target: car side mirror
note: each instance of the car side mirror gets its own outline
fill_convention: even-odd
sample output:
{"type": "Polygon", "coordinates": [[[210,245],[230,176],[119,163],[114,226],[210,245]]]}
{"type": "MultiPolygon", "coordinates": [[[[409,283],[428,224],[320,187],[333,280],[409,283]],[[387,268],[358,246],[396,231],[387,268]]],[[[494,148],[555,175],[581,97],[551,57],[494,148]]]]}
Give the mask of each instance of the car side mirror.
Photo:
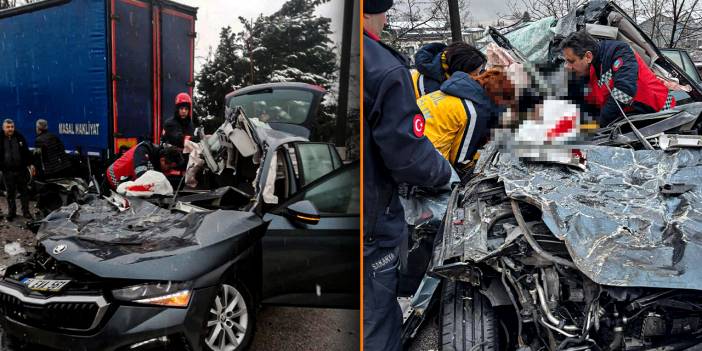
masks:
{"type": "Polygon", "coordinates": [[[289,218],[296,221],[307,224],[316,225],[320,220],[320,216],[318,211],[315,206],[311,202],[307,200],[303,200],[294,203],[288,206],[285,211],[285,215],[289,218]]]}

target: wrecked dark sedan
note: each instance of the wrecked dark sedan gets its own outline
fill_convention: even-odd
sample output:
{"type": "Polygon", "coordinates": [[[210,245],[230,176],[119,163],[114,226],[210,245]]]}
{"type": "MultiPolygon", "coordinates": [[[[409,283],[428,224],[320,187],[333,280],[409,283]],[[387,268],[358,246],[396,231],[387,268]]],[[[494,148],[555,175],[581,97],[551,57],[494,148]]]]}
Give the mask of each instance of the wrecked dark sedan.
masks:
{"type": "Polygon", "coordinates": [[[566,144],[520,143],[520,130],[499,132],[483,150],[470,178],[454,189],[446,203],[445,216],[439,226],[434,220],[414,223],[413,251],[423,254],[426,274],[414,283],[414,292],[403,302],[405,342],[414,336],[432,306],[439,305],[439,341],[441,350],[683,350],[702,345],[702,271],[699,267],[702,251],[702,166],[702,98],[700,87],[681,69],[665,57],[617,5],[604,1],[591,1],[558,21],[533,24],[505,36],[492,29],[493,40],[524,66],[532,81],[531,87],[547,101],[563,99],[554,85],[555,74],[561,67],[556,49],[559,37],[583,28],[600,37],[627,41],[651,64],[655,72],[681,94],[680,104],[675,108],[651,114],[625,116],[566,144]],[[422,243],[432,243],[431,256],[422,250],[422,243]],[[435,239],[425,227],[439,230],[435,239]]]}
{"type": "Polygon", "coordinates": [[[9,266],[0,282],[0,308],[4,332],[3,343],[18,346],[35,346],[43,350],[239,350],[246,349],[253,337],[257,307],[264,304],[358,309],[359,162],[344,164],[332,144],[310,142],[294,132],[299,126],[280,126],[286,123],[301,125],[315,114],[316,88],[299,84],[268,85],[229,96],[227,118],[212,136],[202,136],[196,148],[200,156],[189,166],[200,171],[185,178],[196,187],[178,190],[171,196],[143,198],[93,194],[53,212],[42,221],[37,233],[39,248],[26,262],[9,266]],[[267,108],[278,125],[261,120],[253,106],[267,108]]]}

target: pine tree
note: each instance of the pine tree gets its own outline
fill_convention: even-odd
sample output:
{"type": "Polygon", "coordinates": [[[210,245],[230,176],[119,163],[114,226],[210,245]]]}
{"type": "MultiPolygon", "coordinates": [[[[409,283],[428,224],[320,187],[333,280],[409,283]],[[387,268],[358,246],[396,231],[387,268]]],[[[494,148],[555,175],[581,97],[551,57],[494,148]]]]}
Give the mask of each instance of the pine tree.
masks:
{"type": "Polygon", "coordinates": [[[323,105],[312,136],[313,140],[329,140],[333,132],[336,109],[337,56],[332,40],[331,19],[314,15],[315,7],[329,0],[288,0],[278,11],[268,16],[261,16],[251,21],[240,18],[245,30],[234,36],[228,27],[222,30],[218,49],[203,67],[198,77],[198,102],[206,114],[219,117],[223,116],[224,108],[223,104],[225,95],[240,86],[273,82],[302,82],[321,86],[330,91],[323,105]]]}
{"type": "Polygon", "coordinates": [[[210,52],[207,61],[202,67],[197,77],[197,92],[195,104],[196,114],[201,117],[209,116],[222,117],[224,113],[224,99],[227,94],[251,81],[247,61],[243,57],[243,48],[237,35],[233,33],[230,27],[223,27],[220,33],[220,41],[215,53],[210,52]]]}

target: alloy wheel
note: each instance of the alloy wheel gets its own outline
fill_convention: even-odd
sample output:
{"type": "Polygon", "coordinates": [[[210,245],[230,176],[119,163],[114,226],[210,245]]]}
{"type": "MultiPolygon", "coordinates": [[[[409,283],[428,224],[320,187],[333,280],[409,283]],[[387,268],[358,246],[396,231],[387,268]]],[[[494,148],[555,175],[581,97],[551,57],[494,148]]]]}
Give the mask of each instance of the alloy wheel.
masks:
{"type": "Polygon", "coordinates": [[[214,304],[208,313],[207,330],[205,342],[212,351],[233,351],[242,343],[246,335],[248,328],[249,317],[248,312],[243,294],[234,287],[227,284],[222,284],[215,298],[214,304]]]}

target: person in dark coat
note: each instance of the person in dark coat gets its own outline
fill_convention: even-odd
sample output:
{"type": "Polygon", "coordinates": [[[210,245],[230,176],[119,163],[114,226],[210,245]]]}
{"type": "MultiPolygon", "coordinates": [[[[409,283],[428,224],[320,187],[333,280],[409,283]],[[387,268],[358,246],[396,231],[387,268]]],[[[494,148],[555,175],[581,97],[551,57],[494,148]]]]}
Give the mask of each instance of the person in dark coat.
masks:
{"type": "Polygon", "coordinates": [[[35,141],[35,149],[38,154],[38,158],[41,169],[42,178],[47,179],[60,178],[70,176],[71,163],[68,156],[65,151],[64,145],[56,135],[48,131],[48,122],[42,118],[36,121],[36,129],[37,135],[35,141]]]}
{"type": "Polygon", "coordinates": [[[442,43],[430,43],[420,48],[415,55],[415,63],[416,69],[411,70],[412,79],[416,97],[418,99],[422,96],[433,92],[439,90],[442,83],[448,80],[454,72],[464,72],[472,76],[477,76],[484,69],[487,59],[485,55],[476,48],[464,42],[455,42],[447,46],[442,43]]]}
{"type": "Polygon", "coordinates": [[[364,0],[364,88],[363,132],[364,154],[364,250],[364,344],[367,351],[394,351],[401,350],[400,340],[402,313],[396,298],[399,273],[399,263],[408,234],[403,209],[398,195],[400,183],[415,186],[436,187],[448,184],[452,175],[452,168],[424,135],[424,118],[417,105],[406,58],[381,42],[379,36],[386,21],[385,12],[392,7],[392,0],[364,0]]]}
{"type": "Polygon", "coordinates": [[[184,140],[192,138],[194,131],[192,120],[192,98],[186,93],[181,93],[176,96],[175,104],[176,108],[173,117],[167,120],[164,125],[163,142],[182,149],[184,146],[184,140]]]}
{"type": "Polygon", "coordinates": [[[17,192],[19,191],[23,216],[28,219],[33,219],[29,210],[28,184],[30,177],[34,172],[32,164],[32,156],[29,150],[26,140],[22,134],[15,130],[15,123],[10,119],[6,119],[2,124],[3,132],[0,138],[0,156],[2,160],[0,167],[3,173],[3,177],[6,190],[6,195],[8,207],[8,213],[6,217],[8,221],[12,221],[16,216],[16,202],[17,192]]]}

